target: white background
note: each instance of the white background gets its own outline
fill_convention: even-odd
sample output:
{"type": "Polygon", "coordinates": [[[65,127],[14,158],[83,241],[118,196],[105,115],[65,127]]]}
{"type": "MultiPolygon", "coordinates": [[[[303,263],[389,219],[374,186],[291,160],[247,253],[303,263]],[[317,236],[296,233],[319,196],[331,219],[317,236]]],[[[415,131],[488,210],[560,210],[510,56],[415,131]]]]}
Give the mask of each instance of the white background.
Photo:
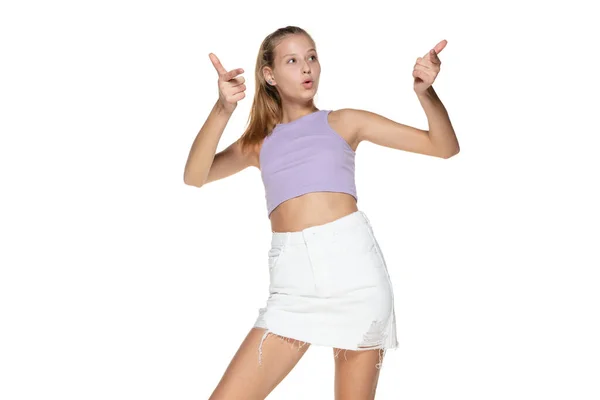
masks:
{"type": "MultiPolygon", "coordinates": [[[[559,2],[356,2],[131,2],[39,2],[8,1],[0,6],[0,133],[1,208],[0,223],[0,397],[4,399],[208,399],[267,298],[270,230],[260,173],[254,167],[200,189],[183,184],[183,171],[190,146],[217,98],[217,75],[207,54],[214,51],[227,69],[244,68],[248,89],[223,134],[218,150],[224,149],[245,130],[254,90],[254,65],[262,38],[281,26],[299,25],[315,39],[323,71],[315,105],[321,109],[360,108],[427,130],[426,117],[412,89],[414,62],[443,38],[448,41],[434,88],[448,110],[462,150],[448,161],[364,143],[358,149],[356,175],[360,208],[369,216],[385,256],[394,286],[399,348],[386,354],[377,392],[377,399],[600,399],[599,195],[597,22],[583,1],[559,2]]],[[[272,399],[333,399],[334,352],[314,345],[268,398],[272,399]]]]}

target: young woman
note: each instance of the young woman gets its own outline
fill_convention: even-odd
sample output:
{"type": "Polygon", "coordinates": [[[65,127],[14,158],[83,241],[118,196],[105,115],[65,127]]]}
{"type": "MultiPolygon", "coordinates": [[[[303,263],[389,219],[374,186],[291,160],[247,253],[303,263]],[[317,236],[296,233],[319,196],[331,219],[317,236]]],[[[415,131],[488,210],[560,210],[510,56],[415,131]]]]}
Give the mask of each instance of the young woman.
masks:
{"type": "Polygon", "coordinates": [[[287,375],[312,344],[331,347],[335,357],[335,399],[373,399],[385,350],[397,348],[393,288],[384,258],[366,214],[357,208],[357,190],[355,184],[355,152],[360,142],[365,140],[382,146],[444,158],[449,158],[459,152],[459,145],[445,109],[431,86],[440,69],[438,54],[447,45],[444,40],[422,58],[418,58],[413,71],[415,92],[427,115],[430,130],[426,131],[398,123],[371,112],[356,109],[320,110],[312,102],[319,84],[321,69],[315,43],[306,31],[289,25],[267,36],[260,47],[255,70],[256,90],[248,127],[241,137],[222,151],[215,154],[219,139],[239,100],[245,98],[244,69],[225,70],[214,53],[209,56],[218,73],[219,98],[193,143],[185,168],[184,183],[198,187],[232,175],[250,166],[259,168],[265,189],[267,209],[272,229],[272,238],[268,258],[270,277],[270,294],[256,321],[226,370],[210,399],[264,399],[287,375]],[[280,340],[266,340],[272,336],[280,340]]]}

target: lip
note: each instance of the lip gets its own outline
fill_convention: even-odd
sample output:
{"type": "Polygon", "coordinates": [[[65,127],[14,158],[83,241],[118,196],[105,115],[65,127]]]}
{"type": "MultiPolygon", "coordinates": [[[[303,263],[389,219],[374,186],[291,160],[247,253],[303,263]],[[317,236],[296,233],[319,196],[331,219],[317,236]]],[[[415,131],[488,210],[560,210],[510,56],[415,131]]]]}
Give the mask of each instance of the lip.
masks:
{"type": "Polygon", "coordinates": [[[302,83],[303,87],[307,89],[311,89],[313,86],[313,81],[311,80],[312,81],[304,82],[302,83]]]}

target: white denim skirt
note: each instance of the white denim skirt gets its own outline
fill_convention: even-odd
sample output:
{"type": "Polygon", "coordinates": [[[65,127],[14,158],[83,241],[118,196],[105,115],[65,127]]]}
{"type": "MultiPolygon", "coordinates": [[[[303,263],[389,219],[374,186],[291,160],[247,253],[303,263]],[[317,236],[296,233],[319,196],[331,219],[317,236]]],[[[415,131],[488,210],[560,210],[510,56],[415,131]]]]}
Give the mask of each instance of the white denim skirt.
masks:
{"type": "Polygon", "coordinates": [[[366,350],[379,349],[384,351],[397,348],[396,323],[392,282],[380,247],[374,235],[371,224],[365,213],[359,210],[328,223],[293,232],[272,232],[271,246],[268,252],[268,262],[270,277],[269,294],[265,308],[260,308],[254,327],[267,329],[259,345],[259,364],[261,364],[262,344],[269,333],[277,336],[311,344],[349,350],[366,350]]]}

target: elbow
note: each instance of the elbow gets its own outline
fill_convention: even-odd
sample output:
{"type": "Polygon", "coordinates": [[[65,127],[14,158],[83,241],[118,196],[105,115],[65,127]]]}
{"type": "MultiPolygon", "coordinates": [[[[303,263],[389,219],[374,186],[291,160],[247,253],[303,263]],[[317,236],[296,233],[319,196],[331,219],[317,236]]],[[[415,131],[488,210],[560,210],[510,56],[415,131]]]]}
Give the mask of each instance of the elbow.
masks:
{"type": "Polygon", "coordinates": [[[461,151],[459,149],[443,157],[444,159],[448,159],[456,155],[461,151]]]}
{"type": "Polygon", "coordinates": [[[185,183],[186,185],[195,187],[199,188],[203,186],[203,183],[188,182],[184,181],[184,185],[185,183]]]}
{"type": "Polygon", "coordinates": [[[184,175],[184,176],[183,180],[185,185],[192,186],[199,188],[203,186],[205,182],[195,181],[184,175]]]}
{"type": "Polygon", "coordinates": [[[456,155],[460,152],[460,148],[457,144],[457,146],[451,150],[443,152],[440,156],[440,157],[444,159],[448,159],[456,155]]]}
{"type": "Polygon", "coordinates": [[[184,184],[189,186],[193,186],[199,188],[203,186],[204,185],[200,184],[189,182],[184,181],[184,184]]]}

